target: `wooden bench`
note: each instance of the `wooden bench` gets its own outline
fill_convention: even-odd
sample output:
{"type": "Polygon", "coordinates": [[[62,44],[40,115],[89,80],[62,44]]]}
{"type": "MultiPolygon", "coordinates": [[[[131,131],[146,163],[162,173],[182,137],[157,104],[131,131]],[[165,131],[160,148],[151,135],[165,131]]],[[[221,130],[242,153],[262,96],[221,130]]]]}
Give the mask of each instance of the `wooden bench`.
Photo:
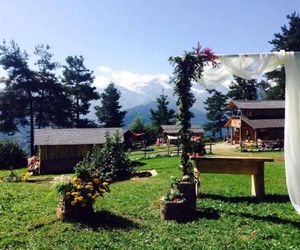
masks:
{"type": "Polygon", "coordinates": [[[231,157],[223,156],[213,157],[204,156],[200,157],[191,157],[190,159],[192,160],[196,178],[196,193],[199,197],[199,188],[200,174],[203,173],[233,174],[251,175],[251,191],[252,195],[260,199],[264,197],[265,192],[264,185],[264,162],[272,162],[275,160],[271,158],[261,157],[231,157]]]}

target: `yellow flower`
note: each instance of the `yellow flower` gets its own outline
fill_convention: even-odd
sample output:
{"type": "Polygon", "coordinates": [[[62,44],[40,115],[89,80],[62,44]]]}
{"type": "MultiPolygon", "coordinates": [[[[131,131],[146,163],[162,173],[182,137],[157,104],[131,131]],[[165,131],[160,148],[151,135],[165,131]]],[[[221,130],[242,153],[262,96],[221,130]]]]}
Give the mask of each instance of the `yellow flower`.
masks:
{"type": "Polygon", "coordinates": [[[109,183],[105,182],[103,182],[103,186],[106,191],[109,192],[109,183]]]}
{"type": "Polygon", "coordinates": [[[106,192],[106,190],[105,189],[101,189],[99,190],[101,194],[106,192]]]}
{"type": "Polygon", "coordinates": [[[71,200],[71,204],[72,206],[76,205],[77,201],[76,203],[76,200],[72,201],[71,200]]]}
{"type": "Polygon", "coordinates": [[[93,186],[88,184],[88,185],[85,186],[86,189],[93,190],[93,186]]]}
{"type": "Polygon", "coordinates": [[[72,192],[72,194],[71,192],[72,196],[78,196],[78,192],[72,192]]]}
{"type": "Polygon", "coordinates": [[[83,197],[81,196],[79,196],[74,199],[80,202],[83,200],[83,197]]]}
{"type": "Polygon", "coordinates": [[[100,182],[100,179],[98,178],[94,178],[93,181],[97,186],[100,182]]]}

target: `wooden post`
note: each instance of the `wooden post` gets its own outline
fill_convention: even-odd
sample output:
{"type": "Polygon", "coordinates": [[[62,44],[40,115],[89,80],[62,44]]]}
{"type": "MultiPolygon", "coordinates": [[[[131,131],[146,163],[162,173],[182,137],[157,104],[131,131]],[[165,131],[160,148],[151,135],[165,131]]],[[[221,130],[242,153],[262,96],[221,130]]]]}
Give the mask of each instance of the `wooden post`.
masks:
{"type": "Polygon", "coordinates": [[[197,161],[192,161],[192,163],[194,171],[195,183],[195,187],[196,197],[199,198],[200,196],[200,172],[197,166],[198,165],[197,161]]]}
{"type": "Polygon", "coordinates": [[[263,198],[265,194],[264,181],[264,163],[262,162],[257,162],[257,174],[255,174],[251,176],[251,191],[252,195],[259,199],[261,199],[263,198]]]}

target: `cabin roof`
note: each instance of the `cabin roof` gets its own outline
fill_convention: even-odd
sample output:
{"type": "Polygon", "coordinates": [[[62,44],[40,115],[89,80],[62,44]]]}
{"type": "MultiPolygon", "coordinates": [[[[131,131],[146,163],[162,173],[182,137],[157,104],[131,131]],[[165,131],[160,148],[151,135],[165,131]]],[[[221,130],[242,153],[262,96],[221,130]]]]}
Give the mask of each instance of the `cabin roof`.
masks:
{"type": "Polygon", "coordinates": [[[248,124],[250,126],[255,129],[273,128],[284,128],[284,123],[285,119],[255,119],[257,120],[248,119],[247,117],[243,116],[241,116],[241,120],[248,124]]]}
{"type": "MultiPolygon", "coordinates": [[[[170,134],[177,134],[179,131],[179,126],[177,125],[161,125],[161,130],[163,133],[170,134]]],[[[198,125],[194,124],[193,126],[192,124],[190,130],[194,133],[198,134],[199,133],[204,133],[204,130],[199,126],[201,125],[198,125]]]]}
{"type": "Polygon", "coordinates": [[[81,128],[59,129],[51,129],[34,129],[34,145],[74,145],[101,144],[105,143],[105,136],[107,132],[111,135],[114,135],[118,130],[121,136],[121,141],[123,141],[123,128],[81,128]]]}
{"type": "Polygon", "coordinates": [[[242,100],[231,100],[228,105],[230,109],[236,109],[234,108],[243,109],[284,109],[285,107],[285,101],[283,100],[270,100],[260,101],[246,100],[248,101],[242,100]]]}

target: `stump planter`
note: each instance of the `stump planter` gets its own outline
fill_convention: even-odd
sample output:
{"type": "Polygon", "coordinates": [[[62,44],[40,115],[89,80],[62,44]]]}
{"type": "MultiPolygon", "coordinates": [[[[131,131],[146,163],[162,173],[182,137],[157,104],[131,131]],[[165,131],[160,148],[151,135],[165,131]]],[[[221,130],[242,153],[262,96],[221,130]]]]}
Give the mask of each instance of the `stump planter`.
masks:
{"type": "Polygon", "coordinates": [[[60,201],[59,207],[57,208],[56,212],[57,218],[64,221],[73,220],[80,220],[88,217],[92,215],[94,211],[93,209],[93,205],[92,204],[88,204],[85,206],[84,207],[80,206],[77,205],[73,206],[67,203],[66,202],[63,196],[60,201]]]}
{"type": "Polygon", "coordinates": [[[94,211],[92,206],[87,206],[85,207],[75,207],[67,209],[65,209],[62,207],[58,207],[56,212],[57,218],[64,221],[75,220],[80,220],[88,217],[92,215],[94,211]]]}
{"type": "Polygon", "coordinates": [[[196,210],[196,187],[195,183],[180,181],[177,185],[178,191],[183,194],[183,196],[186,200],[186,205],[185,212],[187,217],[192,217],[194,214],[196,210]]]}
{"type": "Polygon", "coordinates": [[[186,209],[186,200],[179,200],[171,201],[167,201],[163,198],[162,197],[160,204],[160,214],[161,220],[184,220],[186,215],[185,211],[186,209]]]}

